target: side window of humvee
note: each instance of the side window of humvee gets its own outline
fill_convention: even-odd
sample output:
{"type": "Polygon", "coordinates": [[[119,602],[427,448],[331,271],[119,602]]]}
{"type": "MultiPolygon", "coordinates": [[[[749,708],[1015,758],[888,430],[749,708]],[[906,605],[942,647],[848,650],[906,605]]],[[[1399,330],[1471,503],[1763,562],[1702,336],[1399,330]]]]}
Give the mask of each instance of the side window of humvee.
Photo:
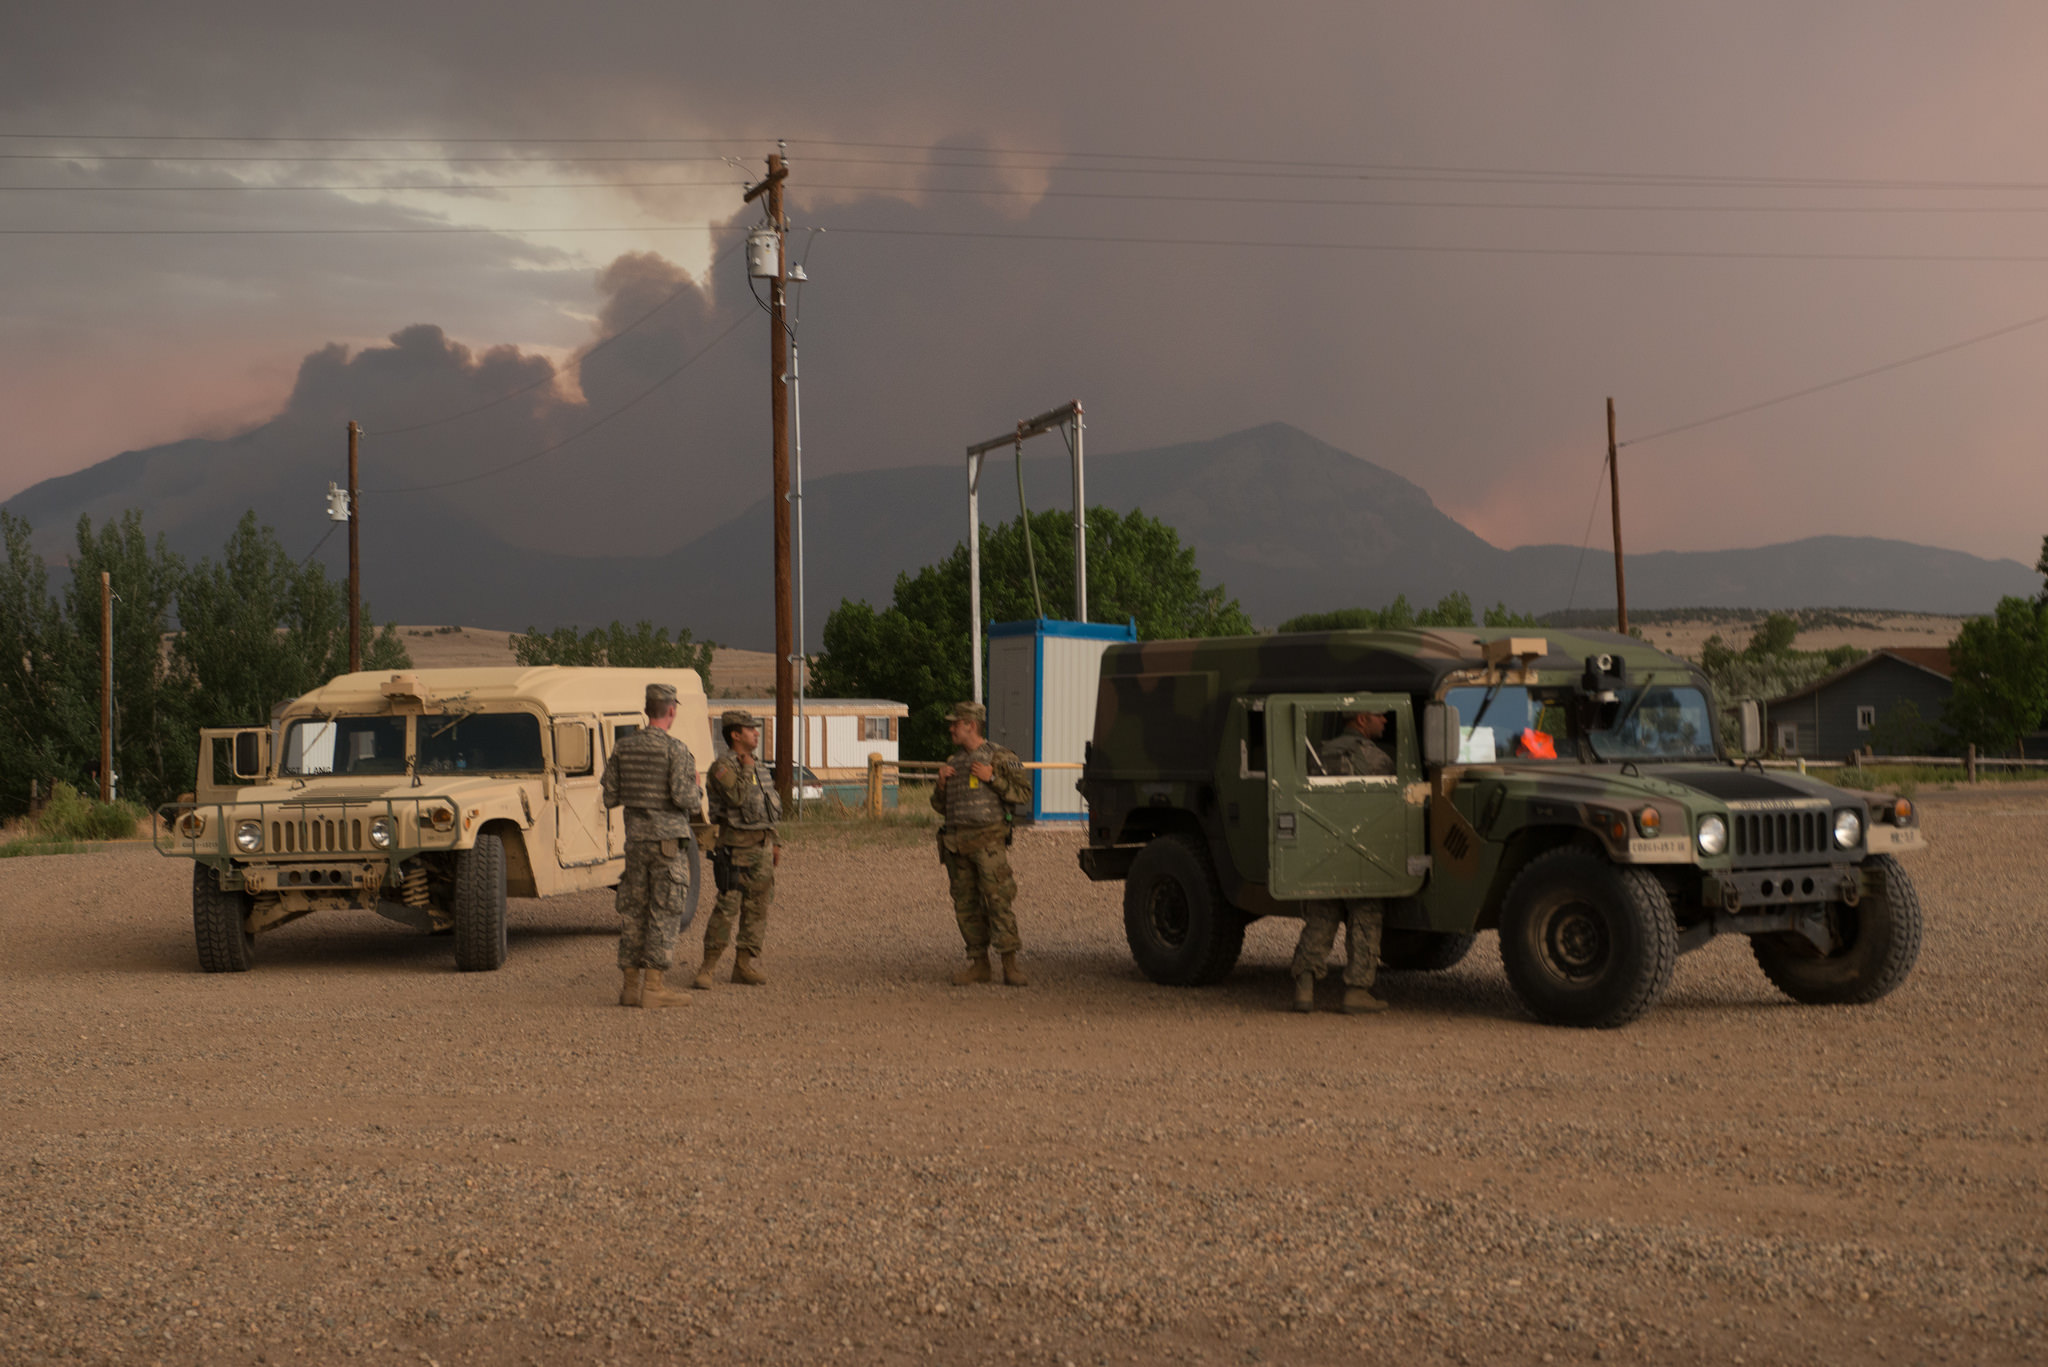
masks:
{"type": "Polygon", "coordinates": [[[1243,736],[1240,743],[1240,778],[1265,777],[1267,766],[1266,714],[1264,708],[1264,699],[1239,699],[1239,705],[1243,715],[1243,736]]]}

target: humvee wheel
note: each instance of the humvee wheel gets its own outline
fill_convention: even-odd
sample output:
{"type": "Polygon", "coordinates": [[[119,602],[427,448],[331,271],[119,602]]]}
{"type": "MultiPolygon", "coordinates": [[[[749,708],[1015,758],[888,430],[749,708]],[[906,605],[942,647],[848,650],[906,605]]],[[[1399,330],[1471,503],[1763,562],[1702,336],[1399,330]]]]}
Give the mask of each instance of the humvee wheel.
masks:
{"type": "Polygon", "coordinates": [[[1829,904],[1828,923],[1836,948],[1824,955],[1803,935],[1788,933],[1752,937],[1752,951],[1769,981],[1794,1000],[1809,1004],[1862,1004],[1876,1001],[1895,989],[1908,975],[1916,962],[1922,936],[1922,912],[1915,888],[1894,856],[1882,855],[1865,860],[1864,867],[1877,875],[1878,889],[1864,895],[1857,905],[1829,904]]]}
{"type": "Polygon", "coordinates": [[[501,837],[488,833],[478,835],[472,849],[457,853],[453,905],[456,967],[463,972],[490,971],[502,967],[508,952],[506,913],[506,865],[501,837]]]}
{"type": "Polygon", "coordinates": [[[1396,929],[1383,930],[1379,956],[1381,966],[1390,971],[1434,972],[1447,970],[1463,960],[1477,941],[1475,935],[1396,929]]]}
{"type": "Polygon", "coordinates": [[[1656,1001],[1670,982],[1677,953],[1677,927],[1667,894],[1651,872],[1616,866],[1582,849],[1554,850],[1529,862],[1508,889],[1499,925],[1503,965],[1514,991],[1531,1013],[1544,1023],[1611,1029],[1636,1019],[1656,1001]]]}
{"type": "Polygon", "coordinates": [[[206,973],[247,971],[252,967],[254,935],[247,930],[247,918],[253,902],[247,893],[222,889],[213,870],[204,863],[195,863],[192,898],[195,939],[200,967],[206,973]]]}
{"type": "Polygon", "coordinates": [[[1124,915],[1127,938],[1135,961],[1148,978],[1165,985],[1190,986],[1215,983],[1231,972],[1242,950],[1245,920],[1224,898],[1214,870],[1202,845],[1186,835],[1167,835],[1153,840],[1137,854],[1125,879],[1124,915]]]}

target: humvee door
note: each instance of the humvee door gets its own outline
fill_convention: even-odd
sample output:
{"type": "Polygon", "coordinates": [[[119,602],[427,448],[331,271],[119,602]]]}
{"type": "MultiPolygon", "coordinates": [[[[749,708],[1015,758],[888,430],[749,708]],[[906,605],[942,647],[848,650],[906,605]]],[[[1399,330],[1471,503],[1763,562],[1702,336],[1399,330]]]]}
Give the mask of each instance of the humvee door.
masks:
{"type": "Polygon", "coordinates": [[[1267,702],[1269,808],[1268,889],[1278,899],[1380,898],[1406,896],[1421,888],[1426,861],[1425,807],[1409,800],[1410,788],[1421,780],[1412,710],[1406,694],[1357,694],[1349,695],[1275,695],[1267,702]],[[1378,741],[1394,758],[1390,774],[1355,776],[1329,772],[1319,752],[1343,730],[1347,717],[1358,712],[1393,713],[1393,725],[1378,741]]]}

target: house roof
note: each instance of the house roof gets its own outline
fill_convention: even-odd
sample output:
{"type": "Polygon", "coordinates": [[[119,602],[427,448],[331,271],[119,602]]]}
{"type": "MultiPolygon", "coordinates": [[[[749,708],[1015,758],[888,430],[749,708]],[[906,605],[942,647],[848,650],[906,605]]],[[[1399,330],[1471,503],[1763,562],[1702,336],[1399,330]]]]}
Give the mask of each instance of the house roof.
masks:
{"type": "Polygon", "coordinates": [[[1898,647],[1882,648],[1847,666],[1779,697],[1768,700],[1765,705],[1773,707],[1815,694],[1856,673],[1872,666],[1887,657],[1947,681],[1952,678],[1953,670],[1948,647],[1898,647]]]}

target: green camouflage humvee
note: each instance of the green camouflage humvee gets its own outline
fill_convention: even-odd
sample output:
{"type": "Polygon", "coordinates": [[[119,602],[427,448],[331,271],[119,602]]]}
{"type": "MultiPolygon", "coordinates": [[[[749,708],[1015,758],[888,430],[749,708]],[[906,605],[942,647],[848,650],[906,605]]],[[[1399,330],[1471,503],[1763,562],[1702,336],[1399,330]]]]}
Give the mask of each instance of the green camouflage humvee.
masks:
{"type": "MultiPolygon", "coordinates": [[[[1922,936],[1918,895],[1894,856],[1923,840],[1910,801],[1843,791],[1798,774],[1729,758],[1707,680],[1689,663],[1617,634],[1451,629],[1281,635],[1112,646],[1102,661],[1095,725],[1080,786],[1089,808],[1082,867],[1093,880],[1124,879],[1126,933],[1138,966],[1159,983],[1216,982],[1235,965],[1247,923],[1321,899],[1386,899],[1382,963],[1394,970],[1443,970],[1462,959],[1481,930],[1498,930],[1505,972],[1524,1005],[1543,1022],[1611,1028],[1639,1017],[1666,989],[1677,956],[1727,932],[1748,935],[1761,970],[1787,995],[1807,1003],[1865,1003],[1885,996],[1911,972],[1922,936]],[[1390,776],[1326,774],[1318,752],[1358,712],[1386,713],[1390,776]]],[[[1745,704],[1742,754],[1756,751],[1754,704],[1745,704]]]]}

